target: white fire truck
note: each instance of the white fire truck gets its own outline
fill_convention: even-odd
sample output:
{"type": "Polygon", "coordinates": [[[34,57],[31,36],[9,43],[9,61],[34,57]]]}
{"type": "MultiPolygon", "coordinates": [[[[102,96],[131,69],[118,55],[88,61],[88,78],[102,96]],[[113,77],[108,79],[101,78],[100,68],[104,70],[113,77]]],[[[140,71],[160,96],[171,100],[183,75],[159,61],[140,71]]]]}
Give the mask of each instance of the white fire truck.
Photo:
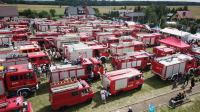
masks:
{"type": "Polygon", "coordinates": [[[175,75],[179,73],[185,74],[183,73],[185,73],[191,68],[196,68],[197,66],[196,67],[196,62],[194,58],[188,55],[184,54],[174,54],[172,55],[163,57],[155,59],[154,60],[152,63],[152,72],[156,75],[160,76],[161,78],[161,79],[165,80],[170,79],[175,75]]]}

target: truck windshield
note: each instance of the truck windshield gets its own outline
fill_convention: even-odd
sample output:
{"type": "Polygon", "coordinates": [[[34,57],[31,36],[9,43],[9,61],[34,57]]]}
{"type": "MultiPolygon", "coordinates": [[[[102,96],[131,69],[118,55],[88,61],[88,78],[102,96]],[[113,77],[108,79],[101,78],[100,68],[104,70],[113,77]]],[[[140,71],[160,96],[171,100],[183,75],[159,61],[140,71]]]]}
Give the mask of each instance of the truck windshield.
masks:
{"type": "Polygon", "coordinates": [[[139,75],[134,78],[137,80],[138,80],[142,77],[139,75]]]}

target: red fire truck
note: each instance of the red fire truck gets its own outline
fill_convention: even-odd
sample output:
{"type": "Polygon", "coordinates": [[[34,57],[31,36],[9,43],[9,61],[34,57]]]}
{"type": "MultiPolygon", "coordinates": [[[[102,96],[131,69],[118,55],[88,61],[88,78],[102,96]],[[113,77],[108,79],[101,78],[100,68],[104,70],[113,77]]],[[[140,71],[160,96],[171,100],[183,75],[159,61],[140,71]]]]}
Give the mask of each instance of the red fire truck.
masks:
{"type": "Polygon", "coordinates": [[[190,68],[196,68],[197,66],[196,67],[196,62],[194,58],[188,55],[184,54],[173,54],[173,55],[162,57],[155,59],[154,60],[153,62],[152,60],[152,72],[156,75],[160,76],[161,78],[161,79],[165,80],[169,79],[169,80],[175,75],[179,73],[183,73],[187,72],[190,68]]]}
{"type": "Polygon", "coordinates": [[[155,33],[151,34],[143,33],[138,33],[137,35],[137,39],[140,41],[144,42],[146,45],[151,45],[149,46],[153,45],[157,45],[158,44],[158,40],[162,38],[162,35],[160,34],[155,33]]]}
{"type": "Polygon", "coordinates": [[[130,68],[145,69],[151,61],[153,54],[150,54],[150,53],[143,51],[139,51],[141,52],[130,52],[120,55],[113,55],[112,58],[112,66],[113,64],[115,68],[118,69],[130,68]]]}
{"type": "Polygon", "coordinates": [[[69,44],[63,45],[63,51],[64,55],[67,59],[71,61],[74,60],[81,58],[79,57],[86,58],[97,57],[106,56],[106,57],[108,56],[107,47],[107,46],[100,45],[96,44],[94,45],[82,43],[77,43],[75,44],[69,44]]]}
{"type": "MultiPolygon", "coordinates": [[[[0,80],[1,83],[0,88],[2,88],[4,90],[6,89],[8,96],[15,96],[15,95],[27,97],[30,93],[35,92],[38,88],[38,82],[37,77],[31,64],[29,63],[30,64],[25,64],[15,65],[7,67],[6,68],[2,66],[0,80]]],[[[6,95],[5,91],[4,92],[6,95]]]]}
{"type": "Polygon", "coordinates": [[[83,33],[79,33],[80,37],[80,41],[82,42],[86,42],[89,41],[94,40],[94,38],[92,34],[92,32],[81,32],[83,33]]]}
{"type": "Polygon", "coordinates": [[[38,66],[45,64],[50,64],[50,60],[48,54],[46,52],[42,51],[38,52],[27,53],[29,61],[30,62],[35,65],[38,66]]]}
{"type": "Polygon", "coordinates": [[[69,34],[56,37],[45,37],[44,39],[45,43],[45,47],[55,47],[60,50],[64,49],[63,48],[63,45],[66,44],[68,44],[80,42],[80,36],[76,33],[71,33],[69,34]]]}
{"type": "Polygon", "coordinates": [[[89,101],[92,101],[93,95],[94,97],[94,93],[91,89],[91,88],[87,82],[83,80],[79,80],[73,79],[75,80],[69,79],[61,81],[55,83],[51,83],[50,88],[50,93],[49,98],[51,105],[51,106],[53,110],[57,110],[61,108],[62,107],[66,106],[70,106],[78,104],[89,101]]]}
{"type": "Polygon", "coordinates": [[[33,112],[32,106],[30,102],[24,100],[22,96],[19,97],[7,98],[5,98],[0,100],[0,112],[33,112]]]}
{"type": "Polygon", "coordinates": [[[81,64],[77,65],[71,64],[59,65],[51,66],[50,69],[50,82],[56,82],[64,80],[66,78],[71,78],[76,77],[74,78],[88,79],[93,72],[94,78],[98,78],[99,76],[100,69],[102,69],[100,65],[101,63],[102,62],[94,58],[89,58],[91,59],[81,59],[81,64]]]}
{"type": "Polygon", "coordinates": [[[153,52],[156,56],[157,57],[162,57],[168,55],[174,54],[175,52],[176,51],[172,48],[170,48],[166,46],[157,46],[153,48],[153,52]]]}
{"type": "Polygon", "coordinates": [[[119,39],[113,35],[104,35],[102,36],[97,36],[96,40],[97,40],[99,44],[109,45],[108,46],[109,48],[110,44],[117,43],[119,43],[119,39]]]}
{"type": "Polygon", "coordinates": [[[144,43],[137,41],[133,41],[131,42],[124,42],[116,44],[112,44],[111,43],[110,48],[112,55],[119,54],[123,54],[124,53],[136,51],[145,50],[145,46],[144,43]]]}
{"type": "Polygon", "coordinates": [[[24,33],[20,34],[16,34],[12,36],[12,41],[26,41],[28,38],[28,34],[27,33],[24,33]]]}
{"type": "Polygon", "coordinates": [[[121,91],[126,91],[131,90],[137,88],[141,89],[144,82],[144,80],[142,76],[142,73],[138,70],[134,68],[126,68],[128,69],[123,69],[110,72],[108,72],[104,75],[102,77],[102,83],[104,88],[108,89],[111,94],[115,94],[121,91]]]}

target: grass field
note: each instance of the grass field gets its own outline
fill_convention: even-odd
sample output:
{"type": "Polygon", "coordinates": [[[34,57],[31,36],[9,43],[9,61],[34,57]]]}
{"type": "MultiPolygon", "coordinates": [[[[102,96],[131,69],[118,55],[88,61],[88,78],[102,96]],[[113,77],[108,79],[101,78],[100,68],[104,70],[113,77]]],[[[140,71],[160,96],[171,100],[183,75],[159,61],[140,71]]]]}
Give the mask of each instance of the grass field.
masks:
{"type": "MultiPolygon", "coordinates": [[[[63,15],[66,7],[68,6],[63,6],[60,8],[59,6],[51,5],[33,5],[17,4],[19,5],[15,5],[17,6],[19,11],[21,11],[25,9],[29,9],[39,11],[43,10],[48,11],[51,9],[55,9],[58,16],[59,15],[63,15]]],[[[115,8],[116,9],[118,9],[123,6],[92,6],[99,9],[101,13],[106,13],[115,8]]],[[[200,18],[200,6],[189,6],[189,10],[191,10],[193,14],[194,17],[196,18],[200,18]]],[[[135,6],[127,6],[127,9],[134,9],[135,6]]],[[[180,7],[178,6],[169,6],[172,7],[180,7]]]]}

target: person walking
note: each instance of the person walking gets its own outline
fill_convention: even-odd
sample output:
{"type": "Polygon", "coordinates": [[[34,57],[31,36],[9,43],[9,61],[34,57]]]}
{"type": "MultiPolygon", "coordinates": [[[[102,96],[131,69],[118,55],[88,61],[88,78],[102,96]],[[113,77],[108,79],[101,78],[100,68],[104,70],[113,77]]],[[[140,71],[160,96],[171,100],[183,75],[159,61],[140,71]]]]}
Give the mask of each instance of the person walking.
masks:
{"type": "Polygon", "coordinates": [[[191,81],[190,91],[192,91],[192,89],[195,85],[195,81],[194,76],[192,76],[191,81]]]}
{"type": "Polygon", "coordinates": [[[172,78],[172,83],[173,81],[172,88],[173,89],[175,89],[177,86],[177,79],[178,77],[177,76],[179,75],[175,74],[172,78]]]}
{"type": "Polygon", "coordinates": [[[185,76],[184,83],[183,84],[185,88],[188,84],[190,78],[189,74],[186,74],[185,76]]]}
{"type": "Polygon", "coordinates": [[[106,94],[105,89],[102,89],[100,92],[102,102],[105,104],[106,102],[106,94]]]}

